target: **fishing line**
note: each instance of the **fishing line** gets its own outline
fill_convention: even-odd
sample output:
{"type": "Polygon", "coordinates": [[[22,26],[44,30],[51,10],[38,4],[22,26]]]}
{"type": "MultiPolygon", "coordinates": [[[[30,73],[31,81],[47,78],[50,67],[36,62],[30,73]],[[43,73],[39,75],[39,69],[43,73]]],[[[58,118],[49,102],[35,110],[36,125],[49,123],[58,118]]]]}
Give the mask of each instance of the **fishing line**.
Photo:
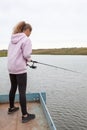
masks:
{"type": "Polygon", "coordinates": [[[47,66],[55,68],[60,69],[67,71],[71,71],[70,72],[82,74],[81,72],[76,71],[69,69],[57,66],[49,64],[36,61],[31,60],[32,63],[34,63],[30,66],[31,65],[27,64],[30,68],[35,69],[38,67],[34,65],[35,63],[47,66]]]}
{"type": "MultiPolygon", "coordinates": [[[[38,67],[34,65],[36,64],[35,63],[47,66],[59,69],[66,71],[72,72],[76,74],[79,74],[81,76],[86,76],[84,77],[84,81],[87,81],[87,79],[85,77],[87,77],[87,74],[85,73],[80,72],[69,69],[57,66],[49,64],[36,61],[31,60],[30,62],[32,62],[32,65],[27,64],[27,66],[28,66],[33,69],[36,69],[38,67]]],[[[63,80],[61,81],[59,82],[67,82],[63,80]]],[[[83,80],[82,77],[81,79],[83,80]]],[[[72,83],[74,83],[73,81],[72,83]]],[[[71,83],[71,82],[70,81],[70,83],[71,83]]]]}

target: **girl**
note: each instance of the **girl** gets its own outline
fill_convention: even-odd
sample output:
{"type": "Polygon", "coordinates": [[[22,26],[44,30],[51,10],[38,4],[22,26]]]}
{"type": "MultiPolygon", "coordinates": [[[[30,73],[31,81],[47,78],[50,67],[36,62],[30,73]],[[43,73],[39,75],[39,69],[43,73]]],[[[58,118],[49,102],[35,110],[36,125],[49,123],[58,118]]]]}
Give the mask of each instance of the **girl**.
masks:
{"type": "Polygon", "coordinates": [[[32,51],[32,47],[30,39],[28,37],[30,36],[32,29],[31,25],[23,21],[19,23],[18,23],[16,27],[14,28],[13,33],[11,37],[11,41],[8,48],[8,68],[11,85],[11,88],[9,94],[9,106],[10,106],[8,110],[8,114],[10,114],[19,110],[19,107],[15,107],[14,104],[15,94],[17,89],[17,85],[18,85],[19,95],[20,104],[22,113],[22,123],[28,122],[30,120],[35,118],[35,115],[34,114],[30,114],[27,112],[26,99],[26,92],[27,76],[27,66],[26,68],[27,61],[30,61],[30,59],[32,51]]]}

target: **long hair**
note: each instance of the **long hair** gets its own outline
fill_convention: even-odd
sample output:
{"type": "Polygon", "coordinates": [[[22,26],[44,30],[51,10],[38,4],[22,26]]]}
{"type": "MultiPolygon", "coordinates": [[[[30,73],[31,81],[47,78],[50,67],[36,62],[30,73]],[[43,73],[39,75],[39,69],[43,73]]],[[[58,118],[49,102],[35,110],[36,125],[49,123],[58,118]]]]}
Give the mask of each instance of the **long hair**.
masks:
{"type": "Polygon", "coordinates": [[[27,29],[30,29],[28,30],[32,31],[32,26],[24,21],[19,22],[16,26],[15,26],[13,30],[13,34],[20,33],[21,33],[27,29]]]}

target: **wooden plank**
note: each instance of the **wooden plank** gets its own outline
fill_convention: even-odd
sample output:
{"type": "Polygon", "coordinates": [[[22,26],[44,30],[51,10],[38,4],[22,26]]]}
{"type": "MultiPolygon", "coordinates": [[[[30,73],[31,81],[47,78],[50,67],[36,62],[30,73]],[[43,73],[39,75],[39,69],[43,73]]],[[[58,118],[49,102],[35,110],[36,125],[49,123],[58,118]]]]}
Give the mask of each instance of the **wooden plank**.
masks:
{"type": "MultiPolygon", "coordinates": [[[[34,113],[36,116],[37,117],[33,120],[27,123],[21,123],[21,110],[20,110],[17,112],[11,115],[9,115],[7,114],[8,104],[0,104],[0,116],[1,114],[0,119],[0,130],[49,130],[49,128],[45,117],[40,103],[36,102],[32,102],[34,103],[27,103],[28,108],[28,112],[30,113],[34,113]]],[[[18,102],[17,104],[16,102],[16,106],[19,106],[18,102]]]]}
{"type": "Polygon", "coordinates": [[[8,108],[8,104],[1,105],[0,103],[0,130],[16,130],[16,126],[17,122],[18,118],[17,120],[17,114],[19,113],[17,113],[10,115],[7,114],[8,108]]]}
{"type": "Polygon", "coordinates": [[[37,102],[33,103],[28,103],[27,107],[28,105],[28,109],[29,113],[34,113],[36,116],[37,117],[33,120],[25,124],[20,123],[21,120],[20,113],[19,114],[19,118],[20,120],[18,120],[18,125],[17,130],[26,130],[24,129],[29,130],[49,130],[48,125],[46,121],[46,119],[42,110],[40,103],[35,103],[37,102]]]}

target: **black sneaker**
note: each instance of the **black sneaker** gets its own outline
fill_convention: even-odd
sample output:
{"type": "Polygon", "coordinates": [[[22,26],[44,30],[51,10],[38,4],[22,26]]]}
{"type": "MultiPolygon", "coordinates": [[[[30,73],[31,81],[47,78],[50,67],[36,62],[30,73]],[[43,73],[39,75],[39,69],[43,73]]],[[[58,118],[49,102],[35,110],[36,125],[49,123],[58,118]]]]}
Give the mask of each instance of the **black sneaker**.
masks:
{"type": "Polygon", "coordinates": [[[35,118],[35,114],[27,114],[27,117],[23,117],[22,115],[22,123],[25,123],[35,118]]]}
{"type": "Polygon", "coordinates": [[[19,110],[19,107],[16,107],[12,108],[8,108],[8,114],[11,114],[19,110]]]}

